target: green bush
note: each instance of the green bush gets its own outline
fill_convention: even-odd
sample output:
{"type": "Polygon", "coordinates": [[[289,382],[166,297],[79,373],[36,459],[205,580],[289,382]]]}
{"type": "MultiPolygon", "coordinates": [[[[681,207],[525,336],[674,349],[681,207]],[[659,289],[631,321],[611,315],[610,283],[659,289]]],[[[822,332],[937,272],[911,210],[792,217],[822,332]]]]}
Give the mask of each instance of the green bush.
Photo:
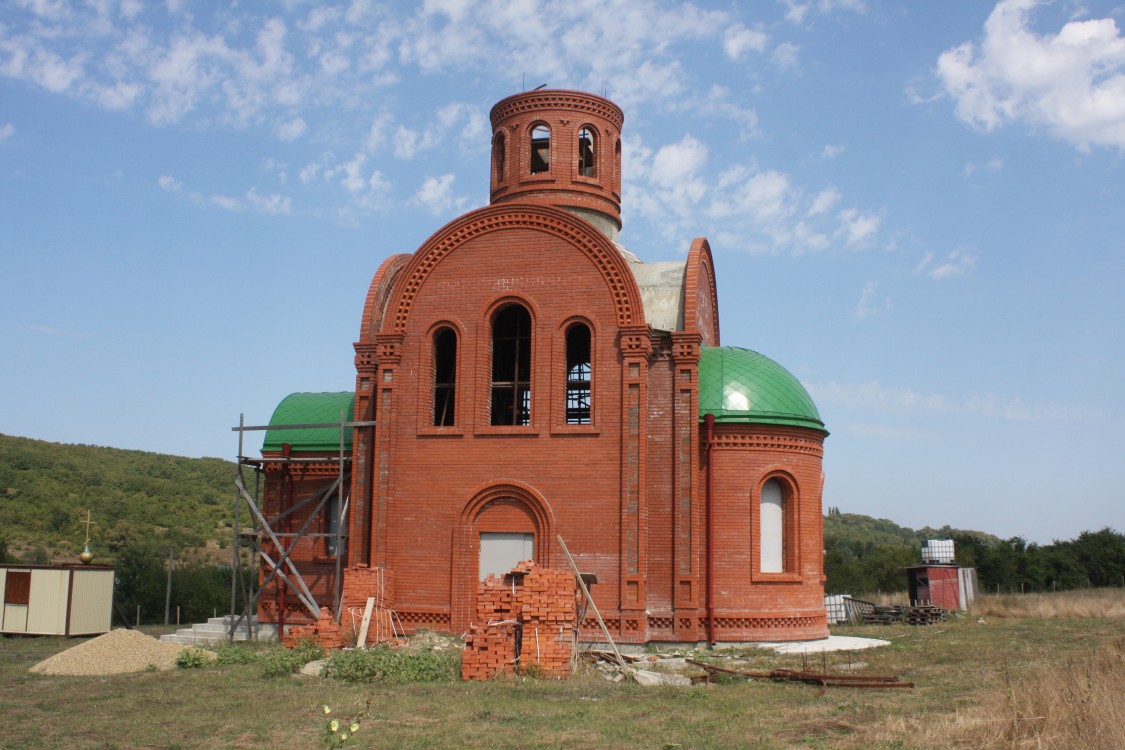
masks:
{"type": "Polygon", "coordinates": [[[349,682],[378,682],[395,683],[418,682],[449,682],[459,679],[461,654],[458,650],[402,650],[383,645],[367,650],[346,650],[333,653],[326,664],[322,674],[327,677],[349,682]]]}
{"type": "Polygon", "coordinates": [[[260,658],[262,651],[256,644],[242,643],[223,643],[214,647],[216,657],[215,662],[219,665],[232,665],[251,664],[257,662],[260,658]]]}
{"type": "Polygon", "coordinates": [[[291,649],[278,645],[262,653],[259,658],[262,676],[268,678],[284,677],[296,673],[307,663],[324,658],[324,651],[315,640],[306,639],[299,642],[298,646],[291,649]]]}
{"type": "Polygon", "coordinates": [[[207,656],[203,649],[196,647],[190,647],[180,651],[176,659],[176,666],[181,669],[195,669],[202,668],[207,665],[210,660],[207,656]]]}

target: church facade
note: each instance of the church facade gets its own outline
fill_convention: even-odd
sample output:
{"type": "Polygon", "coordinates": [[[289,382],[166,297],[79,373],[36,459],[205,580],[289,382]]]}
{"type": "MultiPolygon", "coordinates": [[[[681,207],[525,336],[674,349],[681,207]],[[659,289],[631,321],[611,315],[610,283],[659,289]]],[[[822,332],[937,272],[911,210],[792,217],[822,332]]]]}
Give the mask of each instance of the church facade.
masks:
{"type": "MultiPolygon", "coordinates": [[[[510,96],[492,107],[491,202],[444,225],[413,253],[389,256],[375,272],[364,306],[355,350],[356,390],[343,394],[294,394],[279,406],[271,424],[335,422],[343,409],[357,425],[347,435],[346,514],[306,519],[322,535],[302,539],[289,551],[315,598],[358,587],[378,570],[394,581],[388,604],[404,627],[462,633],[472,622],[478,581],[528,558],[550,568],[568,568],[560,537],[583,574],[593,574],[592,594],[611,634],[623,643],[806,640],[828,635],[823,602],[822,462],[825,428],[808,393],[786,369],[753,350],[721,346],[715,266],[707,239],[694,240],[681,261],[645,263],[619,243],[623,112],[608,99],[576,91],[538,90],[510,96]],[[334,517],[344,521],[333,544],[334,517]]],[[[275,517],[321,491],[332,479],[332,430],[268,431],[262,456],[287,459],[265,464],[264,508],[275,517]]],[[[276,576],[258,608],[263,619],[302,618],[298,598],[277,588],[276,576]]],[[[299,523],[309,508],[289,514],[290,525],[299,523]]],[[[591,619],[582,632],[599,632],[591,619]]]]}

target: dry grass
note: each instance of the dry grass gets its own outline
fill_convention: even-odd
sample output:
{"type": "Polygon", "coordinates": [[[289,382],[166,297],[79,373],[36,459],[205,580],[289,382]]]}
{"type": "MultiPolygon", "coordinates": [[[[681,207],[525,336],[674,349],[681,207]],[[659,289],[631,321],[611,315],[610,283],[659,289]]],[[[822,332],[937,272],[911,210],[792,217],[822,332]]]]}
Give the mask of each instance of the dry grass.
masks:
{"type": "Polygon", "coordinates": [[[1101,649],[1082,659],[1061,664],[1039,665],[1018,675],[1005,674],[1002,688],[994,691],[985,705],[956,719],[953,732],[962,746],[986,749],[1063,748],[1070,750],[1106,750],[1125,746],[1125,638],[1119,638],[1107,648],[1101,649]]]}
{"type": "Polygon", "coordinates": [[[1031,618],[1125,618],[1125,589],[1087,589],[1054,593],[1013,595],[987,595],[982,597],[973,605],[972,614],[976,616],[1031,618]]]}

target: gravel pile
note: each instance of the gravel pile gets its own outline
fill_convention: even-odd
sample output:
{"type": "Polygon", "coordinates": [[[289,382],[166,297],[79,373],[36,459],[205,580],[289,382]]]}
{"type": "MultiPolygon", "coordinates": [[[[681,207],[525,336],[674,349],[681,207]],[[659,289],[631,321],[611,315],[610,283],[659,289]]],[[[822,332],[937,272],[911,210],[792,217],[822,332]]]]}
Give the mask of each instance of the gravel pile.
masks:
{"type": "Polygon", "coordinates": [[[104,675],[144,671],[152,667],[161,670],[174,669],[177,656],[185,646],[171,643],[163,643],[136,630],[116,629],[61,652],[31,667],[29,672],[52,675],[104,675]]]}

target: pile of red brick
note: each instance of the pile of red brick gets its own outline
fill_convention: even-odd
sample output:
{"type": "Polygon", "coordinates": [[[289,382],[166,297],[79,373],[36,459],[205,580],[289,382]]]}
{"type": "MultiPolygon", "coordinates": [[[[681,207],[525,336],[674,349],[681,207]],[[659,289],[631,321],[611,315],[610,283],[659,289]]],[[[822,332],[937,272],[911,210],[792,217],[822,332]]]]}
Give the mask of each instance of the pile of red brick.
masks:
{"type": "Polygon", "coordinates": [[[477,623],[470,627],[462,657],[462,678],[466,680],[485,680],[501,674],[530,673],[559,677],[571,674],[571,660],[577,617],[576,582],[569,571],[541,568],[533,562],[523,562],[501,578],[490,576],[480,583],[477,595],[477,623]]]}
{"type": "MultiPolygon", "coordinates": [[[[368,598],[373,597],[375,601],[365,645],[371,645],[394,638],[393,615],[390,608],[393,601],[393,574],[386,569],[357,566],[344,570],[343,593],[343,613],[358,612],[361,616],[365,609],[368,598]]],[[[316,639],[325,650],[342,648],[354,642],[358,636],[359,624],[355,626],[355,633],[349,617],[345,617],[340,625],[336,623],[329,608],[322,607],[316,624],[289,628],[283,639],[283,644],[291,648],[304,639],[316,639]]]]}
{"type": "Polygon", "coordinates": [[[312,639],[317,641],[326,650],[342,648],[347,645],[344,634],[339,624],[335,622],[331,610],[327,607],[322,607],[316,624],[288,628],[282,640],[283,644],[289,648],[294,648],[303,640],[312,639]]]}

